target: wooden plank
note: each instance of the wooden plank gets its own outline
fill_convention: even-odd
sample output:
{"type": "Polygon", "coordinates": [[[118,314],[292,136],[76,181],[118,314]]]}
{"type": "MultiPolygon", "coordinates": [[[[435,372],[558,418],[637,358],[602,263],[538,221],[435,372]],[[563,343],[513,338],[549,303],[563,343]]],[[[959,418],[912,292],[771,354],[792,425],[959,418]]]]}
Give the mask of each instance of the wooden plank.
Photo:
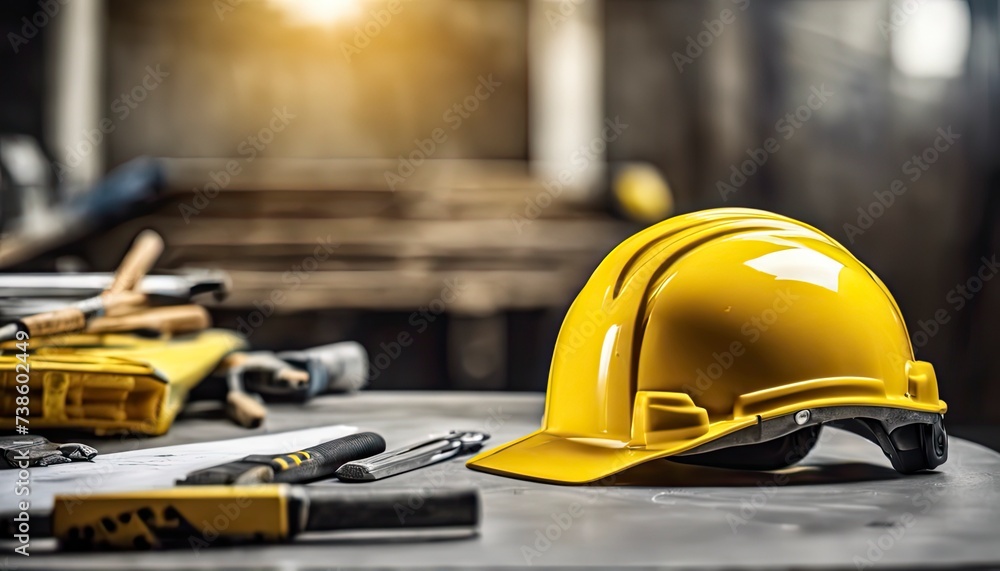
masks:
{"type": "Polygon", "coordinates": [[[414,310],[422,307],[435,312],[444,311],[475,315],[492,313],[504,309],[532,309],[565,303],[584,282],[586,274],[579,272],[525,271],[410,271],[384,270],[380,271],[321,271],[297,273],[290,279],[277,272],[231,271],[233,291],[226,300],[214,306],[224,308],[252,308],[264,305],[270,300],[278,313],[337,308],[414,310]]]}
{"type": "Polygon", "coordinates": [[[147,219],[150,226],[169,238],[168,243],[172,248],[239,245],[250,248],[271,245],[306,246],[310,249],[321,243],[336,245],[336,249],[345,248],[368,249],[393,255],[398,250],[402,255],[444,252],[496,251],[501,252],[593,252],[617,241],[622,233],[622,222],[606,220],[524,220],[521,225],[508,218],[485,220],[444,220],[424,221],[368,219],[349,219],[333,221],[313,219],[254,220],[212,219],[191,219],[190,224],[177,217],[158,216],[147,219]]]}
{"type": "MultiPolygon", "coordinates": [[[[399,159],[276,159],[259,158],[250,163],[238,158],[165,158],[164,162],[168,187],[176,191],[189,191],[193,188],[203,188],[214,180],[211,174],[222,173],[234,160],[239,169],[239,173],[231,177],[225,188],[234,190],[265,191],[299,190],[308,191],[367,191],[384,193],[403,192],[445,192],[459,190],[502,191],[517,191],[525,189],[542,189],[541,182],[533,178],[528,163],[524,161],[480,160],[428,160],[417,166],[393,191],[386,177],[387,173],[406,175],[406,169],[401,169],[399,159]]],[[[216,180],[226,179],[220,174],[216,180]]]]}

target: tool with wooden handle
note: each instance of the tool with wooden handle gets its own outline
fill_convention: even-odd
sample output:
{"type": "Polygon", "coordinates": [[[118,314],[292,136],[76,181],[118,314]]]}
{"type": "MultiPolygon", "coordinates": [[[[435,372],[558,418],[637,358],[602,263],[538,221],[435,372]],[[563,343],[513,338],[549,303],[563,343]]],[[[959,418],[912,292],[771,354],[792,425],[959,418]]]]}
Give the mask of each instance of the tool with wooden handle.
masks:
{"type": "Polygon", "coordinates": [[[183,480],[179,481],[178,485],[238,485],[274,482],[295,483],[304,483],[331,476],[345,463],[370,457],[384,452],[386,445],[384,439],[376,433],[363,432],[335,439],[300,451],[275,455],[251,455],[240,460],[192,472],[183,480]]]}
{"type": "Polygon", "coordinates": [[[115,317],[127,315],[139,312],[151,308],[148,304],[149,298],[145,293],[140,293],[135,290],[132,290],[113,295],[118,300],[109,304],[105,303],[101,312],[91,319],[96,319],[100,317],[115,317]]]}
{"type": "Polygon", "coordinates": [[[60,549],[79,551],[110,550],[142,550],[176,548],[196,549],[244,543],[275,543],[289,541],[301,533],[358,530],[375,530],[394,533],[462,532],[467,536],[474,534],[479,522],[479,494],[472,489],[349,490],[272,484],[255,486],[219,486],[187,487],[114,493],[57,495],[52,514],[30,514],[31,536],[19,531],[17,514],[2,514],[6,536],[22,543],[48,535],[56,536],[60,549]]]}
{"type": "Polygon", "coordinates": [[[120,316],[105,316],[92,319],[85,329],[85,333],[104,333],[130,331],[148,331],[170,334],[204,330],[211,326],[211,318],[204,306],[193,305],[170,306],[145,310],[120,316]]]}
{"type": "Polygon", "coordinates": [[[118,293],[135,289],[135,287],[149,271],[163,252],[164,246],[163,240],[155,231],[147,229],[141,232],[135,240],[116,271],[111,284],[102,295],[118,293]]]}
{"type": "Polygon", "coordinates": [[[264,421],[267,415],[267,409],[261,401],[258,396],[250,394],[241,390],[234,390],[230,389],[226,395],[226,401],[225,405],[226,415],[237,424],[242,427],[251,429],[259,427],[264,421]]]}
{"type": "Polygon", "coordinates": [[[150,230],[145,230],[138,236],[120,265],[110,286],[98,296],[81,301],[62,309],[26,317],[0,328],[0,341],[13,339],[19,331],[25,331],[31,336],[67,333],[83,330],[87,325],[89,319],[103,315],[108,311],[123,305],[134,306],[139,298],[145,299],[144,294],[136,292],[133,288],[151,268],[163,250],[163,242],[159,235],[150,230]]]}
{"type": "Polygon", "coordinates": [[[0,342],[15,338],[19,331],[25,331],[31,336],[50,335],[80,331],[86,328],[90,317],[100,315],[107,311],[113,312],[145,303],[146,295],[133,291],[124,291],[113,294],[106,294],[85,300],[61,309],[25,317],[0,328],[0,342]]]}
{"type": "Polygon", "coordinates": [[[266,377],[280,380],[287,387],[308,386],[310,379],[308,372],[296,368],[268,352],[242,352],[230,354],[216,372],[225,372],[227,380],[226,411],[228,417],[241,426],[254,429],[262,424],[267,414],[267,410],[263,404],[259,393],[248,390],[244,383],[244,375],[249,372],[266,373],[266,377]]]}

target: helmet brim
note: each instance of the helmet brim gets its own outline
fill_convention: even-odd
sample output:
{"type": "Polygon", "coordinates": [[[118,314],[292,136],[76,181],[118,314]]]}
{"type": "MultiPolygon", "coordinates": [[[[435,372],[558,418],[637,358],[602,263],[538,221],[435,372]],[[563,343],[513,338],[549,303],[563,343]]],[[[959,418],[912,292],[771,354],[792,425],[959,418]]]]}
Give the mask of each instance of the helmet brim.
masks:
{"type": "Polygon", "coordinates": [[[613,485],[612,477],[619,472],[646,462],[675,454],[676,450],[651,450],[628,448],[622,443],[610,440],[560,437],[540,430],[520,439],[483,452],[467,462],[468,468],[493,474],[548,483],[565,484],[585,484],[606,480],[600,484],[613,485]]]}
{"type": "Polygon", "coordinates": [[[946,438],[941,419],[944,407],[939,412],[921,412],[902,408],[879,406],[842,406],[810,408],[807,424],[800,426],[791,410],[766,420],[748,419],[730,420],[713,423],[707,432],[697,437],[661,444],[655,448],[629,447],[620,440],[561,436],[542,429],[521,438],[483,452],[467,462],[468,468],[493,474],[547,483],[577,485],[599,482],[602,486],[617,484],[614,475],[644,463],[685,453],[703,453],[714,449],[749,444],[779,437],[804,427],[829,423],[837,427],[856,432],[881,446],[897,471],[908,473],[936,467],[947,458],[946,438]],[[916,433],[902,447],[889,435],[904,426],[928,432],[924,437],[916,433]],[[931,437],[937,438],[939,432],[944,440],[942,450],[936,450],[931,437]]]}

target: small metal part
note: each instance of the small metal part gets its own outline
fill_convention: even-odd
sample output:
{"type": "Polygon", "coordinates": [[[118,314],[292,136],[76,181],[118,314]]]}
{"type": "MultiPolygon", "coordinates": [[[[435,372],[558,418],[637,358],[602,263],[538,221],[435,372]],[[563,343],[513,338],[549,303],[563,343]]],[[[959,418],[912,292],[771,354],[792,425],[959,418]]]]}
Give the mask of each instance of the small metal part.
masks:
{"type": "Polygon", "coordinates": [[[236,423],[246,428],[256,428],[262,424],[267,414],[266,409],[259,394],[248,390],[243,377],[249,372],[265,372],[269,375],[277,375],[292,368],[286,363],[278,359],[271,352],[254,352],[231,355],[232,362],[226,372],[228,391],[226,398],[226,408],[227,416],[236,423]]]}
{"type": "Polygon", "coordinates": [[[76,461],[90,461],[98,454],[97,450],[89,446],[78,443],[59,444],[51,442],[44,437],[31,435],[32,436],[8,436],[0,437],[0,469],[21,469],[29,467],[42,467],[76,461]]]}
{"type": "Polygon", "coordinates": [[[794,416],[794,420],[796,424],[801,426],[805,424],[809,421],[811,417],[811,413],[808,409],[804,409],[797,412],[794,416]]]}
{"type": "Polygon", "coordinates": [[[58,448],[61,454],[72,461],[90,461],[98,454],[97,450],[87,445],[78,443],[58,444],[58,448]]]}
{"type": "Polygon", "coordinates": [[[345,341],[312,348],[301,351],[286,351],[277,353],[276,357],[296,368],[308,371],[308,382],[300,386],[289,387],[278,384],[261,387],[260,392],[276,396],[284,396],[306,401],[320,394],[331,392],[348,392],[360,389],[367,383],[368,365],[368,357],[365,348],[357,342],[345,341]]]}
{"type": "Polygon", "coordinates": [[[340,480],[353,482],[362,481],[372,481],[420,468],[467,453],[477,451],[490,436],[488,433],[471,431],[452,431],[447,434],[436,436],[424,441],[364,459],[347,463],[341,466],[335,474],[340,480]]]}
{"type": "Polygon", "coordinates": [[[19,326],[15,323],[11,323],[0,327],[0,342],[15,339],[16,335],[20,330],[19,326]]]}
{"type": "MultiPolygon", "coordinates": [[[[0,320],[9,321],[62,308],[76,301],[97,296],[112,283],[113,277],[112,273],[21,274],[0,274],[0,320]]],[[[135,287],[136,291],[145,294],[151,306],[175,305],[189,302],[195,296],[210,294],[217,300],[223,300],[231,289],[229,277],[223,272],[211,270],[189,270],[182,274],[174,275],[148,275],[135,287]]]]}

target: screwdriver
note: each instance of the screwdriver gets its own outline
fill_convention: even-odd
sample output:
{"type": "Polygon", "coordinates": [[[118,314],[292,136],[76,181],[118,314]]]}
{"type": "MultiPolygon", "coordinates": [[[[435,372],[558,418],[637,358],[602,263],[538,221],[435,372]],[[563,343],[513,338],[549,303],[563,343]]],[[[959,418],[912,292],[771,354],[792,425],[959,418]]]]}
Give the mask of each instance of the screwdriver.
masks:
{"type": "Polygon", "coordinates": [[[88,495],[56,495],[53,511],[45,516],[23,512],[29,522],[30,534],[20,531],[16,514],[3,514],[8,537],[24,544],[37,537],[53,535],[62,549],[74,551],[186,548],[199,549],[213,546],[243,543],[273,543],[289,541],[301,533],[346,530],[373,530],[404,531],[414,529],[441,528],[474,532],[479,520],[479,496],[475,489],[430,489],[343,491],[335,487],[309,487],[284,484],[247,486],[199,486],[88,495]]]}
{"type": "Polygon", "coordinates": [[[29,336],[58,334],[83,330],[91,318],[103,315],[117,307],[142,303],[145,299],[145,295],[134,290],[136,285],[152,267],[162,252],[164,245],[161,237],[153,230],[144,230],[136,239],[122,261],[109,287],[99,295],[70,305],[66,308],[24,317],[0,328],[0,341],[14,339],[20,331],[28,332],[29,336]]]}

